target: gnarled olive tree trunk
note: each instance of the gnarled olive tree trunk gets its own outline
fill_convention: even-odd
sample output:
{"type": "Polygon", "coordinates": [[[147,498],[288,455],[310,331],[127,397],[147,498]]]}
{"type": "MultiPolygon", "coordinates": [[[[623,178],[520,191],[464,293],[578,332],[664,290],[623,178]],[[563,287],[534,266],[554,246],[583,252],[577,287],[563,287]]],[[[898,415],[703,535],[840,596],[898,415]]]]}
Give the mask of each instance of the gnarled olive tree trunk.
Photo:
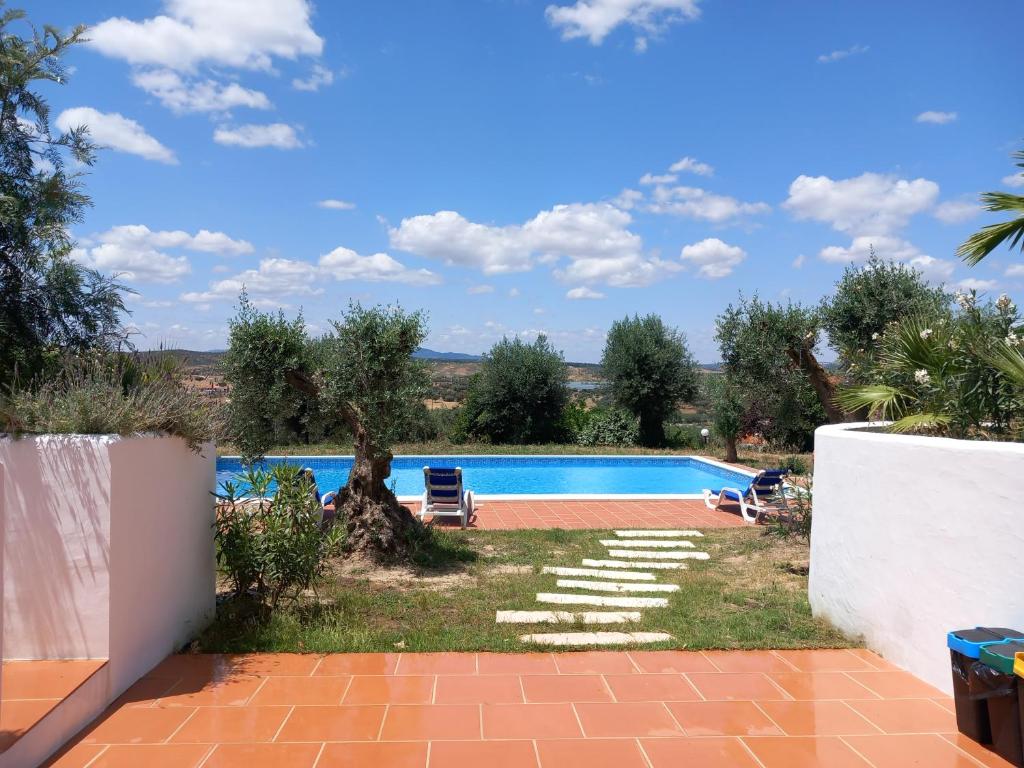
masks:
{"type": "Polygon", "coordinates": [[[819,362],[808,344],[804,343],[799,349],[787,346],[786,353],[793,366],[805,374],[816,393],[830,423],[835,424],[842,423],[847,420],[847,414],[835,403],[836,391],[836,386],[829,374],[819,362]]]}

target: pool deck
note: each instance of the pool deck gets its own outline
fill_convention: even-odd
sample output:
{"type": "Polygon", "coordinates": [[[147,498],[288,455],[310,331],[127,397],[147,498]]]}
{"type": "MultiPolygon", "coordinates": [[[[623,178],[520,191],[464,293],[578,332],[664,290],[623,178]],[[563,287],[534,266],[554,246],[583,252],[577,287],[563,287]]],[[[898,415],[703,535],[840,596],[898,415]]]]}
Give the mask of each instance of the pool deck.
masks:
{"type": "Polygon", "coordinates": [[[984,748],[958,735],[950,698],[868,651],[856,650],[663,652],[659,651],[504,654],[485,653],[279,654],[172,656],[140,680],[50,764],[56,768],[206,768],[284,766],[291,768],[680,768],[688,765],[703,768],[906,768],[1003,768],[1009,765],[984,748]]]}
{"type": "MultiPolygon", "coordinates": [[[[509,530],[561,528],[565,529],[664,528],[717,528],[740,527],[745,525],[737,505],[726,505],[723,510],[709,510],[702,500],[581,500],[479,501],[476,513],[468,528],[476,530],[509,530]]],[[[452,518],[438,519],[438,524],[447,527],[459,524],[452,518]]],[[[414,513],[419,509],[419,502],[407,504],[414,513]]]]}

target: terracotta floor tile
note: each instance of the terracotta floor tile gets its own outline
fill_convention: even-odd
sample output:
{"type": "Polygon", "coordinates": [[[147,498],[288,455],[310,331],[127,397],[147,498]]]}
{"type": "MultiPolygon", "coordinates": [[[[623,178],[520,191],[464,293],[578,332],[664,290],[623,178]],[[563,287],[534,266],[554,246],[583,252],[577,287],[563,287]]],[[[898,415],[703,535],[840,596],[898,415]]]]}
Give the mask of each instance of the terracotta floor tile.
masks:
{"type": "Polygon", "coordinates": [[[336,705],[341,703],[351,678],[343,676],[317,677],[281,677],[268,677],[250,701],[252,706],[269,705],[336,705]]]}
{"type": "Polygon", "coordinates": [[[969,738],[959,733],[953,734],[944,734],[940,737],[953,744],[973,757],[987,768],[1014,768],[1011,764],[992,751],[989,747],[981,745],[969,738]]]}
{"type": "Polygon", "coordinates": [[[842,672],[797,672],[795,673],[776,673],[768,675],[770,679],[780,686],[796,700],[846,699],[878,699],[878,696],[842,672]]]}
{"type": "Polygon", "coordinates": [[[142,677],[113,702],[113,707],[127,706],[154,706],[159,698],[167,694],[178,681],[160,677],[154,678],[142,677]]]}
{"type": "Polygon", "coordinates": [[[293,709],[277,737],[276,741],[282,742],[297,741],[357,741],[376,740],[386,710],[385,706],[349,706],[300,706],[293,709]]]}
{"type": "Polygon", "coordinates": [[[433,704],[479,704],[502,703],[522,703],[524,699],[519,676],[513,675],[457,676],[438,676],[433,704]]]}
{"type": "Polygon", "coordinates": [[[479,705],[396,705],[388,708],[381,735],[383,741],[454,740],[465,739],[473,740],[481,738],[480,709],[479,705]]]}
{"type": "Polygon", "coordinates": [[[760,673],[796,671],[794,666],[770,651],[707,651],[703,654],[722,672],[733,673],[760,673]]]}
{"type": "Polygon", "coordinates": [[[751,701],[709,701],[707,702],[692,702],[670,703],[666,705],[683,729],[687,736],[694,737],[702,736],[783,735],[782,731],[751,701]]]}
{"type": "Polygon", "coordinates": [[[536,754],[532,741],[491,741],[487,742],[437,742],[431,744],[429,768],[479,768],[484,765],[490,768],[537,768],[536,754]]]}
{"type": "Polygon", "coordinates": [[[327,743],[318,764],[318,768],[425,768],[427,762],[428,744],[424,742],[402,742],[380,743],[366,742],[368,743],[327,743]]]}
{"type": "Polygon", "coordinates": [[[314,676],[333,675],[391,675],[395,673],[399,658],[399,654],[385,653],[354,653],[352,654],[330,654],[324,657],[313,673],[314,676]]]}
{"type": "Polygon", "coordinates": [[[198,681],[185,677],[180,680],[162,697],[158,701],[158,707],[190,706],[240,706],[246,704],[263,683],[264,678],[254,677],[229,677],[221,680],[209,681],[198,681]]]}
{"type": "Polygon", "coordinates": [[[58,660],[48,661],[5,661],[0,672],[0,687],[5,701],[16,699],[63,699],[73,691],[107,662],[100,660],[62,661],[58,660]]]}
{"type": "Polygon", "coordinates": [[[787,699],[788,695],[775,685],[766,675],[751,673],[695,673],[686,675],[706,700],[758,700],[787,699]]]}
{"type": "Polygon", "coordinates": [[[758,703],[761,708],[789,736],[820,736],[866,734],[879,734],[879,729],[843,702],[837,701],[766,701],[758,703]]]}
{"type": "Polygon", "coordinates": [[[571,704],[563,703],[548,704],[487,704],[482,707],[483,727],[483,739],[547,739],[574,738],[582,736],[576,715],[571,704]]]}
{"type": "Polygon", "coordinates": [[[657,701],[700,701],[700,696],[686,678],[679,674],[628,674],[626,675],[604,675],[605,679],[615,699],[620,702],[657,701]]]}
{"type": "Polygon", "coordinates": [[[174,735],[170,741],[176,743],[221,743],[244,742],[271,742],[290,711],[289,706],[250,706],[248,707],[200,707],[192,717],[174,735]]]}
{"type": "Polygon", "coordinates": [[[521,678],[527,702],[611,702],[612,698],[608,688],[600,675],[525,675],[521,678]]]}
{"type": "Polygon", "coordinates": [[[626,653],[595,651],[584,651],[557,654],[555,659],[559,672],[563,674],[617,674],[634,673],[638,671],[626,653]]]}
{"type": "Polygon", "coordinates": [[[886,733],[953,733],[957,731],[954,715],[931,700],[923,699],[895,699],[878,701],[852,701],[848,704],[886,733]]]}
{"type": "Polygon", "coordinates": [[[222,654],[172,654],[151,670],[144,677],[176,680],[187,677],[193,680],[207,681],[222,680],[237,676],[231,656],[222,654]]]}
{"type": "Polygon", "coordinates": [[[847,673],[855,680],[886,699],[909,698],[945,698],[945,694],[905,671],[861,671],[847,673]]]}
{"type": "Polygon", "coordinates": [[[837,737],[752,737],[742,739],[760,761],[765,768],[870,768],[870,764],[857,755],[855,751],[837,737]]]}
{"type": "Polygon", "coordinates": [[[186,721],[193,712],[193,708],[176,707],[172,708],[125,708],[112,712],[88,731],[81,740],[85,743],[116,744],[151,744],[165,741],[186,721]]]}
{"type": "Polygon", "coordinates": [[[698,652],[678,651],[632,651],[628,654],[641,671],[648,673],[670,673],[711,672],[717,671],[716,667],[702,654],[698,652]]]}
{"type": "Polygon", "coordinates": [[[871,762],[875,768],[907,768],[911,766],[919,766],[923,768],[977,768],[977,763],[966,754],[951,743],[936,735],[905,735],[901,736],[850,736],[844,740],[871,762]]]}
{"type": "Polygon", "coordinates": [[[803,672],[838,672],[868,670],[875,669],[866,660],[846,650],[821,650],[810,649],[806,650],[778,650],[773,652],[803,672]]]}
{"type": "Polygon", "coordinates": [[[874,652],[861,648],[851,648],[848,652],[867,662],[873,669],[896,671],[902,671],[899,667],[886,660],[874,652]]]}
{"type": "Polygon", "coordinates": [[[537,740],[536,745],[540,760],[541,768],[649,768],[637,744],[635,739],[586,739],[584,740],[537,740]]]}
{"type": "Polygon", "coordinates": [[[691,739],[645,739],[641,741],[644,750],[654,768],[744,768],[761,768],[739,740],[732,738],[693,738],[691,739]]]}
{"type": "Polygon", "coordinates": [[[45,700],[25,700],[3,701],[0,707],[0,751],[5,750],[60,703],[60,699],[45,700]]]}
{"type": "Polygon", "coordinates": [[[398,665],[397,674],[401,675],[422,674],[441,675],[456,674],[477,674],[476,655],[471,653],[417,653],[415,654],[403,654],[398,665]]]}
{"type": "Polygon", "coordinates": [[[229,661],[234,671],[244,675],[271,676],[309,676],[319,664],[323,656],[318,654],[282,653],[254,653],[229,656],[229,661]]]}
{"type": "Polygon", "coordinates": [[[67,748],[63,749],[43,765],[47,768],[83,768],[107,747],[103,745],[92,745],[79,743],[67,748]]]}
{"type": "Polygon", "coordinates": [[[203,764],[203,768],[313,768],[322,747],[320,743],[271,743],[269,744],[222,744],[217,746],[207,761],[203,764]]]}
{"type": "MultiPolygon", "coordinates": [[[[89,768],[146,768],[194,768],[202,763],[211,750],[210,745],[192,744],[161,744],[157,745],[115,745],[108,748],[93,762],[89,764],[89,768]]],[[[253,764],[248,768],[257,768],[253,764]]]]}
{"type": "Polygon", "coordinates": [[[401,676],[358,676],[353,678],[344,699],[344,704],[431,704],[435,681],[435,676],[419,675],[401,676]]]}
{"type": "Polygon", "coordinates": [[[478,668],[480,674],[556,674],[558,670],[555,664],[554,656],[549,653],[527,653],[519,654],[479,653],[478,658],[478,668]]]}
{"type": "Polygon", "coordinates": [[[648,703],[619,703],[603,704],[586,703],[574,705],[586,737],[598,737],[682,736],[683,733],[672,717],[662,704],[648,703]]]}

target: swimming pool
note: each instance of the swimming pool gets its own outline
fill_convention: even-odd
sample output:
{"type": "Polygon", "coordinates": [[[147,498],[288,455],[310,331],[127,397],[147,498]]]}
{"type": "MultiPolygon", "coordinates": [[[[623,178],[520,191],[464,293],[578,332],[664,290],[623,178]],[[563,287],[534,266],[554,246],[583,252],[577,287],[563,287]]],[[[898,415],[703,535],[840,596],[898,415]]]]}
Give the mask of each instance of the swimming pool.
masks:
{"type": "MultiPolygon", "coordinates": [[[[750,475],[722,464],[690,456],[607,456],[447,455],[441,456],[408,455],[394,457],[390,479],[399,497],[419,497],[423,491],[423,466],[462,467],[465,487],[484,497],[518,497],[569,496],[581,498],[606,497],[700,497],[703,488],[719,489],[723,486],[747,486],[750,475]]],[[[291,456],[265,458],[265,464],[286,462],[312,468],[322,493],[345,485],[352,462],[352,456],[291,456]]],[[[217,461],[217,486],[242,470],[243,465],[238,457],[219,457],[217,461]]]]}

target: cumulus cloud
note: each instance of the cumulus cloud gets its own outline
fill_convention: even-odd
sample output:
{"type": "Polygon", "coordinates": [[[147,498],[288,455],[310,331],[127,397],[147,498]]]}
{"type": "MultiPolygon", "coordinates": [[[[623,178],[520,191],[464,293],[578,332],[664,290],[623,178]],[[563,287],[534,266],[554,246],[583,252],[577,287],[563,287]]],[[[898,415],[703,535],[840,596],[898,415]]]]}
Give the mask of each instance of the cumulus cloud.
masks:
{"type": "Polygon", "coordinates": [[[865,53],[869,50],[869,46],[863,45],[855,45],[845,49],[834,50],[826,54],[819,55],[817,59],[819,63],[833,63],[842,60],[851,56],[865,53]]]}
{"type": "Polygon", "coordinates": [[[729,276],[733,271],[746,257],[746,253],[742,248],[728,244],[717,238],[707,238],[697,243],[684,246],[681,251],[680,257],[683,262],[691,266],[697,267],[697,274],[701,277],[708,279],[718,279],[729,276]]]}
{"type": "Polygon", "coordinates": [[[938,204],[933,211],[934,217],[945,223],[952,224],[964,222],[976,217],[982,210],[978,204],[962,200],[960,201],[948,201],[938,204]]]}
{"type": "Polygon", "coordinates": [[[191,72],[201,65],[223,66],[270,71],[275,58],[293,60],[301,56],[320,56],[324,40],[316,34],[311,25],[311,4],[303,0],[164,0],[164,14],[138,21],[120,17],[110,18],[91,27],[88,34],[92,48],[107,56],[122,59],[134,65],[147,65],[191,72]]]}
{"type": "Polygon", "coordinates": [[[948,280],[954,271],[955,263],[948,260],[938,259],[923,253],[909,241],[893,236],[878,235],[855,237],[849,247],[831,246],[822,249],[819,255],[823,260],[835,263],[864,262],[869,259],[872,249],[878,257],[884,260],[900,261],[920,271],[927,279],[939,282],[948,280]]]}
{"type": "Polygon", "coordinates": [[[639,180],[639,184],[644,186],[670,184],[676,182],[678,177],[673,174],[656,175],[649,173],[645,173],[639,180]]]}
{"type": "Polygon", "coordinates": [[[355,203],[336,199],[325,199],[317,202],[318,207],[331,210],[351,210],[356,208],[355,203]]]}
{"type": "Polygon", "coordinates": [[[390,245],[395,248],[442,261],[447,264],[477,268],[488,274],[496,274],[525,271],[533,267],[533,258],[530,244],[525,241],[521,227],[513,226],[500,227],[470,222],[455,211],[440,211],[434,214],[421,215],[403,219],[398,227],[389,229],[390,245]]]}
{"type": "Polygon", "coordinates": [[[768,213],[772,208],[764,202],[744,202],[730,196],[716,194],[700,188],[684,186],[658,186],[653,191],[646,207],[647,211],[660,214],[669,214],[721,223],[747,216],[768,213]]]}
{"type": "Polygon", "coordinates": [[[223,84],[210,79],[201,80],[185,79],[170,68],[134,72],[131,79],[134,84],[159,100],[162,105],[177,113],[200,112],[225,112],[234,108],[270,109],[272,105],[267,96],[262,92],[244,87],[234,82],[223,84]]]}
{"type": "Polygon", "coordinates": [[[223,145],[247,148],[273,147],[280,149],[291,149],[302,148],[304,144],[293,126],[283,123],[274,123],[261,125],[255,124],[242,125],[232,128],[224,126],[215,129],[213,138],[215,142],[223,145]]]}
{"type": "Polygon", "coordinates": [[[919,123],[942,125],[950,123],[956,120],[959,115],[955,112],[933,111],[925,111],[916,116],[915,121],[919,123]]]}
{"type": "Polygon", "coordinates": [[[669,170],[673,173],[681,173],[686,172],[704,176],[712,176],[714,172],[714,168],[709,164],[699,161],[694,158],[687,156],[672,164],[669,170]]]}
{"type": "Polygon", "coordinates": [[[118,113],[104,113],[90,107],[75,107],[63,111],[57,118],[56,124],[60,130],[66,132],[83,125],[88,127],[91,138],[97,145],[167,164],[177,164],[177,158],[172,151],[146,132],[141,124],[118,113]]]}
{"type": "Polygon", "coordinates": [[[935,182],[922,178],[911,180],[869,172],[853,178],[834,180],[826,176],[813,177],[801,175],[790,184],[788,200],[782,205],[798,219],[810,219],[830,224],[834,229],[855,235],[868,234],[888,234],[904,226],[912,216],[930,208],[938,197],[940,187],[935,182]]]}
{"type": "Polygon", "coordinates": [[[803,267],[806,261],[806,256],[803,254],[799,254],[793,261],[791,265],[794,269],[799,269],[803,267]]]}
{"type": "Polygon", "coordinates": [[[571,6],[548,5],[544,14],[552,27],[559,29],[563,40],[586,38],[594,45],[600,45],[610,32],[620,25],[628,25],[642,33],[635,42],[635,51],[642,52],[647,49],[647,35],[656,35],[670,24],[695,20],[701,15],[697,0],[578,0],[571,6]]]}
{"type": "Polygon", "coordinates": [[[998,285],[998,281],[972,278],[965,278],[957,282],[957,287],[963,290],[967,290],[986,291],[995,289],[998,285]]]}
{"type": "Polygon", "coordinates": [[[494,286],[486,284],[473,285],[467,289],[467,293],[474,295],[490,294],[494,292],[495,290],[494,286]]]}
{"type": "Polygon", "coordinates": [[[334,73],[328,68],[320,64],[314,64],[308,78],[296,78],[292,80],[292,87],[299,91],[316,92],[321,88],[332,84],[334,80],[334,73]]]}
{"type": "Polygon", "coordinates": [[[572,300],[596,300],[605,298],[605,294],[586,287],[579,287],[568,290],[566,294],[566,298],[572,300]]]}
{"type": "Polygon", "coordinates": [[[1002,178],[1002,183],[1010,187],[1015,188],[1024,187],[1024,173],[1015,173],[1002,178]]]}
{"type": "Polygon", "coordinates": [[[1018,264],[1016,265],[1010,265],[1006,270],[1004,274],[1008,277],[1024,277],[1024,264],[1018,264]]]}

